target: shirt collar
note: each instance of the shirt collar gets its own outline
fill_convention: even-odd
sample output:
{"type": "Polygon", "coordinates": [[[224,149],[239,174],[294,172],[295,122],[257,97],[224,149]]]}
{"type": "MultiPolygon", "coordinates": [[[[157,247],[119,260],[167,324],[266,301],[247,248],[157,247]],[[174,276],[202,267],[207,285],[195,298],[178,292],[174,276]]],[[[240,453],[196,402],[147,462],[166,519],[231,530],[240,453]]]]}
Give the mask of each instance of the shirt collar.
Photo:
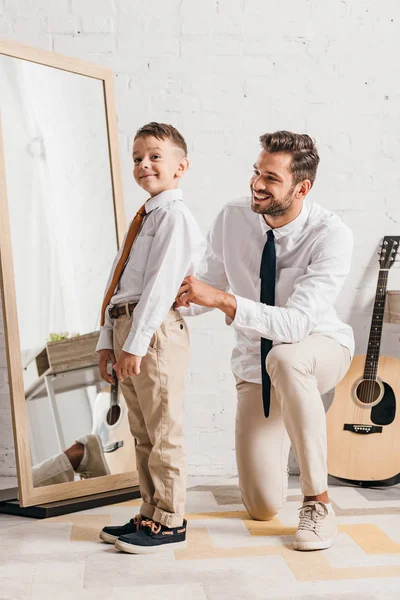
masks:
{"type": "MultiPolygon", "coordinates": [[[[281,227],[273,229],[275,239],[280,239],[280,238],[293,233],[296,231],[301,230],[306,221],[309,215],[310,208],[307,202],[304,200],[302,209],[298,216],[293,220],[285,225],[281,227]]],[[[261,228],[263,233],[264,234],[270,230],[271,228],[266,222],[263,215],[261,213],[259,216],[261,228]]]]}
{"type": "Polygon", "coordinates": [[[182,200],[183,195],[182,190],[178,189],[169,189],[171,190],[166,190],[153,197],[146,201],[145,206],[146,214],[157,208],[163,207],[169,203],[178,200],[182,200]]]}

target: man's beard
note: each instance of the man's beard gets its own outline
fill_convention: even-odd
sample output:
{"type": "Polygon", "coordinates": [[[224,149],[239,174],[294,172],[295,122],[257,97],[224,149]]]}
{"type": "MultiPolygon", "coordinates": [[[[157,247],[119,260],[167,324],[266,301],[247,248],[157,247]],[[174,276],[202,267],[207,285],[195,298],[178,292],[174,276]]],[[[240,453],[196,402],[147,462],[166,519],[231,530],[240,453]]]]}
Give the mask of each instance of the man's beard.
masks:
{"type": "Polygon", "coordinates": [[[263,207],[262,205],[254,203],[253,197],[251,207],[255,213],[260,214],[268,215],[272,217],[278,217],[282,216],[286,214],[290,208],[293,202],[293,197],[294,185],[289,191],[286,196],[282,199],[276,199],[271,196],[269,203],[267,207],[263,207]]]}

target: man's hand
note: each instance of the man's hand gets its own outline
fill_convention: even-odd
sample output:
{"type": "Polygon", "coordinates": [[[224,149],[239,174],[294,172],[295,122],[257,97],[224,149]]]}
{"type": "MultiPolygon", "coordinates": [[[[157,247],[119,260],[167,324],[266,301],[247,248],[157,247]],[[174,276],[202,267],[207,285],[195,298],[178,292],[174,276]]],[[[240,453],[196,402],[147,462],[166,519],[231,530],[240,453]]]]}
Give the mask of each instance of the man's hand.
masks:
{"type": "Polygon", "coordinates": [[[174,306],[177,307],[181,306],[188,307],[191,303],[210,308],[217,308],[224,312],[229,317],[233,320],[236,313],[236,300],[233,295],[208,285],[192,276],[188,276],[183,281],[178,293],[174,306]]]}
{"type": "Polygon", "coordinates": [[[103,349],[98,352],[98,363],[100,374],[103,380],[113,385],[114,380],[111,374],[107,374],[107,365],[109,361],[113,365],[116,360],[113,351],[110,349],[103,349]]]}
{"type": "Polygon", "coordinates": [[[128,377],[140,374],[140,368],[141,362],[143,357],[131,354],[124,351],[121,351],[118,361],[114,365],[114,369],[117,375],[119,381],[121,382],[128,377]]]}
{"type": "Polygon", "coordinates": [[[189,306],[190,303],[194,303],[203,306],[213,308],[217,306],[218,299],[224,292],[204,283],[192,276],[188,276],[183,281],[178,293],[176,300],[176,304],[179,306],[189,306]]]}

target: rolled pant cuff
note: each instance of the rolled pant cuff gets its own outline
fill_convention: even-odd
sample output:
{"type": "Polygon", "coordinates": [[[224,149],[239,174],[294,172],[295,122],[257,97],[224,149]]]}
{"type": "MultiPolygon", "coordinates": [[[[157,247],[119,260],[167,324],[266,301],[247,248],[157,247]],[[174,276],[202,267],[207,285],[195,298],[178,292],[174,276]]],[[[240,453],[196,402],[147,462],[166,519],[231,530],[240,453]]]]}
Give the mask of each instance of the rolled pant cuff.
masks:
{"type": "Polygon", "coordinates": [[[140,509],[140,514],[148,519],[153,519],[154,513],[156,508],[155,506],[145,502],[142,502],[140,509]]]}
{"type": "Polygon", "coordinates": [[[174,513],[170,513],[156,508],[153,515],[153,520],[157,522],[170,528],[176,527],[180,527],[183,523],[183,515],[178,515],[174,513]]]}
{"type": "Polygon", "coordinates": [[[314,496],[322,494],[327,491],[328,491],[328,486],[327,482],[324,483],[317,486],[305,485],[301,485],[302,494],[305,496],[314,496]]]}

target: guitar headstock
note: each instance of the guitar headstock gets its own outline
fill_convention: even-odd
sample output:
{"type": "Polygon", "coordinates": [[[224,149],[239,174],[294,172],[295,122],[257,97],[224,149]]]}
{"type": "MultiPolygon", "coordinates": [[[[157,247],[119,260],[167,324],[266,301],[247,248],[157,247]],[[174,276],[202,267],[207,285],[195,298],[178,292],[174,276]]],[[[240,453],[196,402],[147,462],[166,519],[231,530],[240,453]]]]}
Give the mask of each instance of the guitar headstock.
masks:
{"type": "Polygon", "coordinates": [[[395,262],[400,242],[400,236],[385,236],[383,240],[379,256],[380,269],[389,270],[393,264],[395,262]]]}

